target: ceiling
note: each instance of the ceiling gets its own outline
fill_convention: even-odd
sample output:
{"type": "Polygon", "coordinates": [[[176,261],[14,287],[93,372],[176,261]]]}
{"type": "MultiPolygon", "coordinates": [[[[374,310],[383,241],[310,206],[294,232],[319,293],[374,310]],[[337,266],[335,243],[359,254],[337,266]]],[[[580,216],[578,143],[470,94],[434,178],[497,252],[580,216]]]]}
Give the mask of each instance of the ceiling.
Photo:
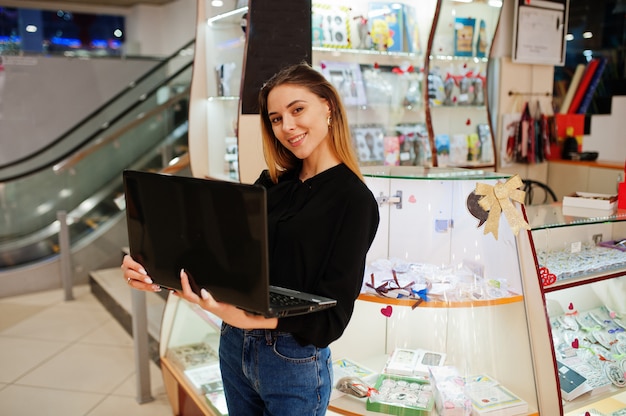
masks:
{"type": "MultiPolygon", "coordinates": [[[[62,3],[72,4],[76,4],[93,6],[126,7],[130,7],[141,4],[146,5],[153,5],[157,6],[167,4],[172,2],[175,0],[62,0],[62,3]]],[[[23,0],[19,2],[23,5],[29,2],[23,0]]]]}

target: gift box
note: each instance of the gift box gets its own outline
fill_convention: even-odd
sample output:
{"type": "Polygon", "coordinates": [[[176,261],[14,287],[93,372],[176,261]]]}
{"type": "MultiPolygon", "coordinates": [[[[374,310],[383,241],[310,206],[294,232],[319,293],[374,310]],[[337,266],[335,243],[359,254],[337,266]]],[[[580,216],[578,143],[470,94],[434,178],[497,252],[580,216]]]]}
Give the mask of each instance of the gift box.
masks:
{"type": "Polygon", "coordinates": [[[432,416],[436,415],[434,408],[434,400],[430,383],[423,379],[395,376],[387,374],[381,374],[378,379],[375,385],[375,392],[368,397],[366,404],[366,409],[370,411],[383,413],[392,415],[409,416],[432,416]]]}
{"type": "Polygon", "coordinates": [[[404,25],[403,20],[404,16],[402,8],[393,8],[393,3],[384,1],[382,2],[370,2],[368,6],[369,30],[372,43],[375,49],[383,51],[387,51],[400,52],[404,50],[404,25]]]}
{"type": "Polygon", "coordinates": [[[621,209],[626,209],[626,181],[621,183],[620,182],[618,189],[618,208],[621,209]]]}
{"type": "Polygon", "coordinates": [[[455,367],[449,366],[442,366],[438,367],[429,367],[430,377],[435,403],[439,416],[470,416],[472,412],[472,405],[470,399],[465,393],[465,381],[460,375],[455,367]]]}
{"type": "Polygon", "coordinates": [[[604,194],[580,192],[576,192],[576,193],[563,197],[562,209],[564,215],[580,216],[582,217],[613,215],[617,209],[617,195],[604,194]]]}

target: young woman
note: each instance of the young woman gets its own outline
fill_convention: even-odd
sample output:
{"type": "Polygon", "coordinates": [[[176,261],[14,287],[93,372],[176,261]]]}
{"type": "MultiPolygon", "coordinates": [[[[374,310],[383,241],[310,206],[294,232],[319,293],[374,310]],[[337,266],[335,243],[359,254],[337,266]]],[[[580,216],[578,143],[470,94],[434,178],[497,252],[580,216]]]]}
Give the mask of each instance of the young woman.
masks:
{"type": "MultiPolygon", "coordinates": [[[[199,297],[192,291],[185,273],[181,272],[182,292],[176,294],[219,316],[223,321],[220,342],[220,365],[229,414],[233,416],[270,415],[325,415],[332,387],[332,365],[329,344],[340,337],[349,322],[362,283],[366,254],[374,238],[379,222],[378,206],[371,192],[364,183],[353,151],[346,114],[337,91],[320,73],[305,63],[285,68],[273,76],[261,89],[259,97],[264,153],[268,167],[255,182],[267,188],[270,254],[270,283],[337,299],[335,307],[311,314],[282,318],[268,318],[250,315],[231,305],[218,302],[203,288],[199,297]]],[[[159,291],[140,264],[127,255],[123,261],[124,276],[132,288],[159,291]]]]}

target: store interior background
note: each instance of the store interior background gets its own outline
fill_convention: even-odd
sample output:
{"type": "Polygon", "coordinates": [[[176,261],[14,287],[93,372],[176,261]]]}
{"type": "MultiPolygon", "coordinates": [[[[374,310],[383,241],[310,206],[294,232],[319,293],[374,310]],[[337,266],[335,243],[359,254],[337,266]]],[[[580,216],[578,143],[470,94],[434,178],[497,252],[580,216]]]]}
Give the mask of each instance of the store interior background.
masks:
{"type": "MultiPolygon", "coordinates": [[[[0,103],[0,166],[36,151],[61,134],[165,57],[169,56],[196,36],[196,0],[154,0],[150,3],[132,0],[96,1],[54,2],[54,6],[77,13],[122,15],[125,19],[125,42],[121,57],[75,58],[29,54],[5,56],[30,74],[6,87],[0,103]]],[[[626,157],[624,134],[626,130],[626,92],[624,87],[626,35],[626,7],[623,0],[604,1],[574,0],[570,2],[570,31],[584,31],[592,24],[594,36],[583,44],[568,44],[568,61],[564,69],[541,65],[514,64],[510,61],[513,26],[513,1],[504,1],[498,34],[492,47],[492,56],[501,74],[498,91],[494,91],[493,118],[497,147],[500,114],[513,111],[517,103],[508,94],[509,90],[535,92],[556,91],[556,84],[570,76],[576,63],[582,62],[584,49],[610,53],[615,57],[613,70],[605,73],[612,78],[599,87],[597,104],[591,107],[588,125],[583,141],[583,151],[599,151],[599,159],[622,163],[626,157]]],[[[63,283],[57,262],[45,267],[31,266],[3,269],[0,265],[0,298],[61,288],[63,283]]],[[[97,251],[97,268],[118,267],[124,238],[123,229],[116,236],[93,245],[97,251]]],[[[533,165],[514,165],[501,170],[545,182],[548,178],[547,163],[533,165]]],[[[52,3],[42,1],[0,0],[0,7],[10,7],[50,9],[52,3]]],[[[75,255],[75,284],[83,284],[88,281],[91,270],[83,260],[84,255],[75,255]]],[[[120,279],[123,303],[128,304],[130,292],[120,279]]],[[[552,97],[540,97],[542,108],[552,109],[552,97]]],[[[0,208],[11,195],[4,194],[0,179],[0,208]]],[[[158,329],[152,329],[151,335],[158,334],[158,329]]],[[[154,320],[159,321],[159,315],[155,314],[154,320]]],[[[224,2],[234,4],[234,0],[224,2]]]]}
{"type": "MultiPolygon", "coordinates": [[[[77,13],[121,15],[125,18],[125,41],[120,57],[91,59],[27,54],[3,56],[5,60],[22,59],[14,62],[30,74],[6,86],[0,105],[0,167],[36,151],[68,129],[161,59],[170,55],[195,37],[196,0],[138,2],[131,0],[105,2],[92,1],[58,2],[54,6],[77,13]]],[[[625,21],[626,6],[622,0],[596,2],[575,0],[570,3],[570,30],[576,34],[589,29],[595,34],[592,38],[568,43],[566,67],[560,68],[544,65],[515,64],[510,61],[513,33],[513,2],[504,1],[498,31],[493,43],[491,56],[501,73],[498,90],[490,93],[496,98],[490,102],[496,145],[500,146],[498,134],[500,114],[514,111],[519,104],[507,93],[512,90],[536,92],[555,91],[555,84],[567,79],[576,64],[582,62],[584,50],[590,49],[599,53],[611,53],[614,65],[605,74],[590,112],[588,128],[583,139],[583,151],[598,151],[600,160],[619,162],[626,158],[623,133],[626,129],[625,110],[624,64],[626,29],[625,21]]],[[[61,287],[61,278],[42,275],[30,268],[19,270],[4,270],[0,267],[0,297],[61,287]]],[[[547,162],[535,165],[514,165],[501,170],[532,179],[547,182],[547,162]]],[[[0,0],[0,6],[50,10],[50,2],[0,0]]],[[[102,259],[102,268],[119,263],[119,253],[114,250],[102,259]]],[[[549,112],[553,105],[552,97],[538,97],[541,107],[549,112]]],[[[89,270],[84,270],[76,278],[76,283],[85,283],[89,270]]]]}

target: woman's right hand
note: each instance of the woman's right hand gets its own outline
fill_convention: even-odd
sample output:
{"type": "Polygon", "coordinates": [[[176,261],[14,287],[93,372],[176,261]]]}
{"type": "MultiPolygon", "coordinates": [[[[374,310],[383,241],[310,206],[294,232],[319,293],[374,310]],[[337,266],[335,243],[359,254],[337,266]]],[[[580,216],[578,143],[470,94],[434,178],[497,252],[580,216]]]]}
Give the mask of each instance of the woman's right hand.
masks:
{"type": "Polygon", "coordinates": [[[148,276],[146,271],[142,265],[134,260],[130,255],[125,255],[121,266],[124,278],[131,287],[137,289],[146,291],[157,292],[161,291],[161,287],[159,285],[153,284],[152,279],[148,276]]]}

